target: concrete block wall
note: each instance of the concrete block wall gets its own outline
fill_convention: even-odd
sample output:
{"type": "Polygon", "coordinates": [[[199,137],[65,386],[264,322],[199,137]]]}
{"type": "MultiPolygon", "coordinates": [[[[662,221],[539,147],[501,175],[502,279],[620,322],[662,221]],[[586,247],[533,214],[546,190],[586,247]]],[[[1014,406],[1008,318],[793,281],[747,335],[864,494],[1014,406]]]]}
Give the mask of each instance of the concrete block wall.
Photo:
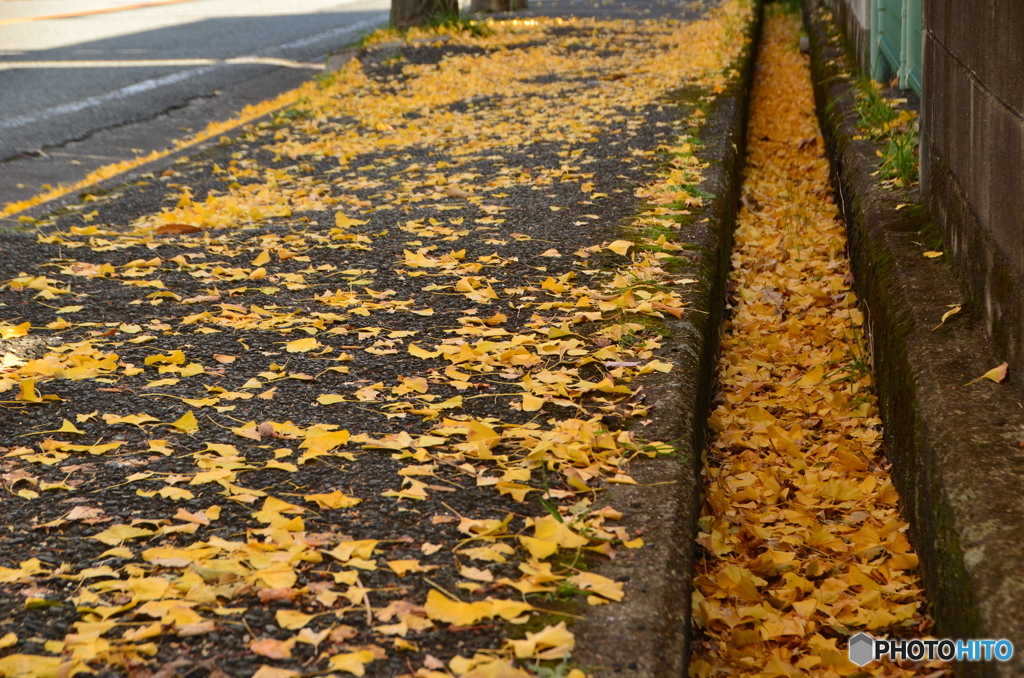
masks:
{"type": "Polygon", "coordinates": [[[861,68],[866,73],[870,73],[870,20],[869,20],[871,0],[831,0],[830,4],[836,24],[840,27],[854,53],[861,68]]]}
{"type": "Polygon", "coordinates": [[[1024,374],[1024,3],[1020,0],[926,0],[923,5],[924,21],[921,133],[921,195],[943,232],[953,266],[983,314],[987,330],[999,354],[1008,359],[1017,375],[1024,374]]]}

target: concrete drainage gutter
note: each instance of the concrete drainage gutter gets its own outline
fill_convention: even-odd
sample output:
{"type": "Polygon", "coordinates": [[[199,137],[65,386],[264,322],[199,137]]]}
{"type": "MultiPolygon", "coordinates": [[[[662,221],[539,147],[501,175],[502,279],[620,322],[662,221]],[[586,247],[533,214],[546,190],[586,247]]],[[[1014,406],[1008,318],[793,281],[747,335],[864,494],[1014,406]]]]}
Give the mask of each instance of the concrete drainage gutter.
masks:
{"type": "MultiPolygon", "coordinates": [[[[998,384],[986,380],[963,386],[1003,361],[993,353],[979,313],[971,311],[945,258],[928,259],[922,252],[943,249],[938,230],[922,210],[897,210],[899,204],[921,202],[913,192],[884,190],[878,186],[876,143],[858,137],[853,82],[848,74],[857,72],[824,8],[815,0],[804,0],[804,16],[809,35],[812,70],[820,119],[832,163],[837,198],[847,220],[850,252],[858,292],[866,306],[877,388],[893,475],[921,562],[922,574],[937,624],[935,636],[957,638],[1008,638],[1019,648],[1024,648],[1024,445],[1024,406],[1020,401],[1020,374],[998,384]],[[963,304],[964,310],[933,331],[949,307],[963,304]],[[907,211],[919,215],[908,220],[907,211]]],[[[957,676],[1012,676],[1024,674],[1024,653],[1018,652],[1011,662],[962,662],[956,666],[957,676]]]]}
{"type": "MultiPolygon", "coordinates": [[[[753,19],[746,29],[747,49],[733,66],[733,77],[727,90],[714,98],[699,136],[698,158],[708,164],[700,190],[715,196],[693,220],[678,231],[678,241],[687,244],[690,256],[677,275],[700,281],[687,287],[687,311],[681,319],[667,318],[663,323],[667,356],[677,366],[669,375],[651,375],[643,384],[647,404],[652,404],[652,422],[646,427],[636,426],[634,432],[643,439],[673,442],[678,450],[675,455],[632,462],[629,472],[639,485],[616,485],[609,491],[609,503],[622,509],[626,517],[620,524],[643,533],[644,548],[619,553],[614,561],[600,563],[594,571],[627,584],[623,603],[592,608],[573,627],[578,642],[573,661],[593,676],[623,678],[666,678],[687,676],[691,632],[690,605],[700,501],[700,466],[706,443],[706,422],[709,412],[742,175],[746,124],[763,13],[761,0],[754,0],[753,19]]],[[[687,92],[679,97],[684,112],[697,101],[687,92]]]]}

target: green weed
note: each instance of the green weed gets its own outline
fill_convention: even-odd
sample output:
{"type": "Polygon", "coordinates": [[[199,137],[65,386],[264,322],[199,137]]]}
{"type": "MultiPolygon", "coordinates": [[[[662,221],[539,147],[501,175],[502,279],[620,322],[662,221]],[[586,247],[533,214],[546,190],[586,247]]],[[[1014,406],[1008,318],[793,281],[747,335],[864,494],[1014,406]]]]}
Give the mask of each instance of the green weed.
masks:
{"type": "Polygon", "coordinates": [[[800,15],[802,11],[801,2],[800,0],[777,0],[776,3],[784,13],[794,15],[800,15]]]}
{"type": "Polygon", "coordinates": [[[881,154],[882,160],[879,168],[885,178],[895,180],[900,187],[908,187],[917,180],[919,168],[918,145],[917,133],[913,132],[897,132],[887,140],[881,154]]]}
{"type": "Polygon", "coordinates": [[[569,672],[572,668],[568,662],[568,656],[562,659],[561,663],[553,666],[545,666],[539,663],[535,663],[530,667],[534,674],[539,678],[566,678],[569,672]]]}
{"type": "Polygon", "coordinates": [[[573,600],[577,596],[583,593],[583,590],[571,583],[565,580],[563,580],[557,583],[556,590],[551,594],[554,599],[565,601],[573,600]]]}
{"type": "Polygon", "coordinates": [[[885,98],[878,91],[880,84],[874,81],[862,77],[858,83],[857,102],[857,111],[860,118],[859,126],[860,130],[872,136],[872,138],[879,139],[883,137],[889,124],[897,119],[899,114],[885,98]]]}
{"type": "Polygon", "coordinates": [[[877,141],[884,142],[880,152],[880,176],[884,180],[893,182],[896,186],[908,188],[917,181],[919,175],[918,126],[913,112],[895,108],[892,101],[886,99],[880,93],[881,83],[862,77],[858,83],[857,110],[860,119],[859,129],[877,141]]]}
{"type": "Polygon", "coordinates": [[[301,97],[296,100],[295,104],[282,111],[275,114],[274,125],[279,125],[305,118],[310,117],[311,113],[310,107],[312,102],[306,97],[301,97]]]}
{"type": "Polygon", "coordinates": [[[426,29],[446,29],[469,33],[477,37],[485,37],[490,35],[494,32],[483,22],[470,19],[461,14],[458,9],[445,9],[437,12],[422,26],[426,29]]]}
{"type": "Polygon", "coordinates": [[[829,383],[836,383],[846,381],[855,382],[866,376],[870,376],[872,372],[870,362],[863,335],[859,329],[853,322],[851,314],[851,328],[842,335],[844,359],[837,367],[837,374],[842,374],[829,383]]]}

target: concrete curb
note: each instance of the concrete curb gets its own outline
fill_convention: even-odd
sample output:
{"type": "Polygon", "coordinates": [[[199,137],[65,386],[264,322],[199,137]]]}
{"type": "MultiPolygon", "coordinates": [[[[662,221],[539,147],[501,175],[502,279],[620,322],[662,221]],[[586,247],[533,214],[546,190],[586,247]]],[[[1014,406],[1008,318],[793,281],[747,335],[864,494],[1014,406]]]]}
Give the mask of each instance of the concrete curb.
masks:
{"type": "MultiPolygon", "coordinates": [[[[672,337],[665,342],[666,352],[677,368],[670,374],[651,377],[642,383],[654,420],[649,426],[633,428],[642,439],[672,441],[679,451],[673,456],[634,461],[629,472],[639,485],[613,486],[608,501],[626,514],[621,524],[643,533],[644,548],[619,553],[614,561],[600,563],[594,571],[627,584],[623,603],[592,608],[573,628],[578,643],[573,660],[593,676],[614,676],[618,678],[660,678],[687,675],[691,636],[690,605],[695,558],[695,538],[701,498],[700,476],[721,325],[742,174],[748,109],[763,13],[762,2],[755,0],[753,18],[746,31],[748,47],[734,65],[734,75],[728,89],[717,97],[708,110],[696,155],[708,165],[700,189],[715,196],[691,224],[681,227],[678,241],[687,243],[692,254],[680,275],[701,281],[686,290],[687,311],[682,319],[668,319],[662,324],[672,337]]],[[[631,237],[627,228],[622,237],[631,237]]]]}
{"type": "MultiPolygon", "coordinates": [[[[894,482],[902,497],[902,510],[911,523],[911,539],[921,558],[921,571],[937,625],[935,636],[957,638],[1008,638],[1019,648],[1024,642],[1024,508],[1021,480],[1024,471],[1024,406],[1019,401],[1017,375],[1000,385],[984,380],[965,388],[965,384],[1003,361],[992,352],[980,314],[965,308],[939,328],[940,318],[951,306],[964,303],[955,275],[942,260],[922,257],[924,250],[944,248],[938,230],[922,208],[917,219],[906,219],[896,208],[898,203],[919,202],[915,194],[882,190],[872,173],[877,170],[876,143],[857,137],[856,87],[847,74],[856,72],[855,60],[847,54],[826,9],[813,0],[804,0],[804,18],[810,38],[812,72],[821,124],[831,158],[837,198],[847,222],[850,254],[858,292],[866,306],[877,389],[894,482]]],[[[1024,673],[1024,655],[1018,653],[1011,662],[960,662],[956,668],[958,676],[1010,676],[1024,673]]]]}

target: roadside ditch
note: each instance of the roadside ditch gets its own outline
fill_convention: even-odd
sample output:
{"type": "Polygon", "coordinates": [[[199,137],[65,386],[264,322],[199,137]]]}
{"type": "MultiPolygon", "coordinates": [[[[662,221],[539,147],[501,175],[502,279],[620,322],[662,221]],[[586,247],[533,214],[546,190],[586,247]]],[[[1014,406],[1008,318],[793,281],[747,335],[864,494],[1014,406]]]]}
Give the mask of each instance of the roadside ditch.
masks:
{"type": "MultiPolygon", "coordinates": [[[[1024,409],[1019,396],[1019,375],[1010,374],[1000,383],[978,378],[1003,362],[991,348],[976,301],[949,266],[942,238],[921,205],[915,190],[882,189],[877,178],[879,146],[859,130],[855,83],[858,71],[824,5],[805,0],[803,12],[811,47],[811,67],[819,116],[832,165],[832,182],[846,223],[856,288],[866,308],[866,327],[882,418],[886,424],[885,448],[910,526],[911,541],[920,554],[923,579],[930,598],[938,637],[967,638],[1008,638],[1018,647],[1024,647],[1024,501],[1020,490],[1024,465],[1024,409]]],[[[963,662],[956,666],[958,676],[1012,676],[1024,672],[1024,655],[1017,654],[1011,662],[963,662]]]]}

